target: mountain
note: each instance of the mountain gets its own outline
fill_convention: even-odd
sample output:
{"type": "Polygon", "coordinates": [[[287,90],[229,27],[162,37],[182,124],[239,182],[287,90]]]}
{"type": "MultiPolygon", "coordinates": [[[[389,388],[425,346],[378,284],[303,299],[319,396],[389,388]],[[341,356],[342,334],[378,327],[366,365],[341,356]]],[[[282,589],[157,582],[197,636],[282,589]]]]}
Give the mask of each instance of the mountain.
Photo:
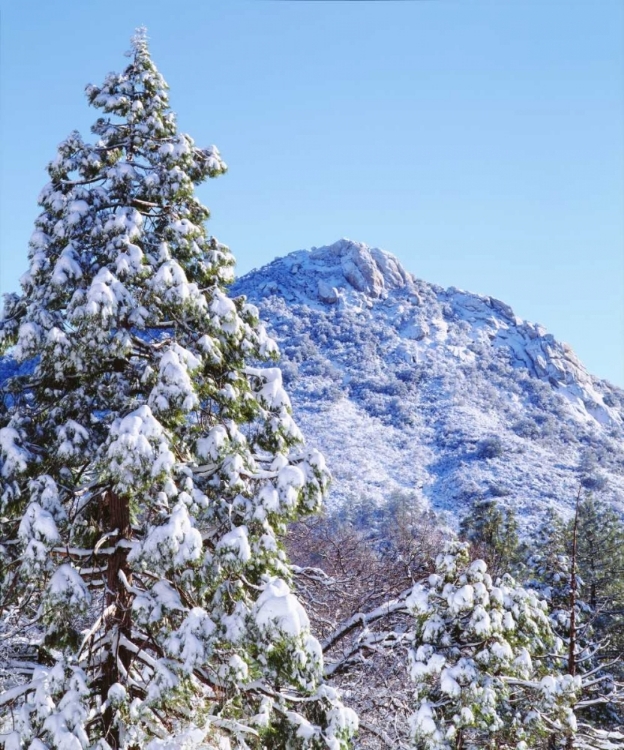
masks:
{"type": "Polygon", "coordinates": [[[580,485],[599,494],[624,511],[624,391],[590,374],[567,345],[556,341],[543,327],[519,319],[505,302],[453,288],[445,289],[413,277],[391,253],[343,238],[332,245],[294,252],[238,279],[231,292],[246,295],[257,307],[280,346],[283,375],[297,419],[308,441],[322,449],[334,476],[328,507],[370,519],[392,499],[407,498],[447,512],[451,521],[466,511],[475,500],[493,497],[514,508],[526,530],[552,505],[565,515],[571,510],[580,485]]]}

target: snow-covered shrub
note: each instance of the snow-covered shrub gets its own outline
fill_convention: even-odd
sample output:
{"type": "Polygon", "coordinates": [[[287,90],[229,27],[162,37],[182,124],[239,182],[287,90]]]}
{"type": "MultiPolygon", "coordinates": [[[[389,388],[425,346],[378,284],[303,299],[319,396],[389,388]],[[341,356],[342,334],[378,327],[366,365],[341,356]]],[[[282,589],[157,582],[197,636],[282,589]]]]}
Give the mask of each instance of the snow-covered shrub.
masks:
{"type": "Polygon", "coordinates": [[[526,417],[519,420],[512,425],[512,430],[520,437],[531,439],[535,439],[539,437],[540,431],[535,421],[527,417],[526,417]]]}
{"type": "Polygon", "coordinates": [[[497,458],[503,455],[504,451],[504,446],[499,436],[491,436],[482,440],[478,445],[476,451],[477,457],[481,459],[490,459],[497,458]]]}

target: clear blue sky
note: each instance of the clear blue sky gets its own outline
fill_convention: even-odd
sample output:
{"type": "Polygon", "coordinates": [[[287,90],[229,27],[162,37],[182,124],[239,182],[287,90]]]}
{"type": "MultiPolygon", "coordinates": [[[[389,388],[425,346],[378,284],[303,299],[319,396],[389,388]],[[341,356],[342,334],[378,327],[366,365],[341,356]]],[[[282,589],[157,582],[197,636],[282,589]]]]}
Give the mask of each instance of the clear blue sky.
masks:
{"type": "Polygon", "coordinates": [[[357,2],[244,0],[9,1],[4,0],[1,21],[1,201],[0,246],[2,291],[14,290],[26,265],[27,245],[47,164],[60,141],[74,128],[86,134],[97,113],[86,105],[83,87],[122,67],[134,27],[147,25],[154,59],[168,81],[181,128],[202,145],[217,144],[230,167],[229,174],[204,186],[200,193],[213,212],[210,230],[234,250],[240,274],[296,249],[325,244],[344,236],[391,250],[417,277],[494,296],[511,304],[519,316],[545,325],[556,337],[569,343],[592,372],[624,387],[624,3],[620,0],[446,0],[357,2]]]}

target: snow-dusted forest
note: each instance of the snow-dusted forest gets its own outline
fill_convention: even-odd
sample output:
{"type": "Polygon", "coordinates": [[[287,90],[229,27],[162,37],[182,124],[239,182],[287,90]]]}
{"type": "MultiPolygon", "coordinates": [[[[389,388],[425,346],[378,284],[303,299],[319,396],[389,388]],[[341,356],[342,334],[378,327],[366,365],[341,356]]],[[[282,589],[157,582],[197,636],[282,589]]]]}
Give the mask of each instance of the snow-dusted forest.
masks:
{"type": "Polygon", "coordinates": [[[290,255],[234,281],[234,255],[207,232],[208,209],[195,197],[196,186],[227,171],[217,147],[201,148],[177,129],[164,80],[152,61],[144,32],[136,33],[126,69],[86,88],[89,104],[98,111],[89,140],[74,131],[48,165],[21,293],[6,295],[0,326],[0,748],[6,750],[219,750],[388,748],[426,750],[624,749],[624,392],[590,375],[571,350],[497,300],[418,281],[389,253],[347,240],[290,255]]]}

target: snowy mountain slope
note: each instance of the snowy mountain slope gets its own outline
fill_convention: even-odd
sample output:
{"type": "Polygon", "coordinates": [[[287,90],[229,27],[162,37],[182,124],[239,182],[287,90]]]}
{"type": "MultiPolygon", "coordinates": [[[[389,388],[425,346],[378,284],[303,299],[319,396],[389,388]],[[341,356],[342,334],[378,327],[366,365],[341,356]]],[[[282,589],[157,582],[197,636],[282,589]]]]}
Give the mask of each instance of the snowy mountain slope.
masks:
{"type": "Polygon", "coordinates": [[[434,508],[460,515],[476,498],[495,497],[515,507],[526,526],[548,506],[556,505],[565,513],[572,505],[580,481],[624,510],[624,392],[589,374],[567,345],[559,343],[540,326],[520,320],[504,302],[452,288],[446,290],[412,277],[392,254],[344,239],[329,246],[295,252],[237,280],[232,291],[254,301],[280,345],[284,375],[297,419],[309,441],[324,450],[334,476],[330,506],[381,506],[396,492],[431,503],[434,508]]]}

